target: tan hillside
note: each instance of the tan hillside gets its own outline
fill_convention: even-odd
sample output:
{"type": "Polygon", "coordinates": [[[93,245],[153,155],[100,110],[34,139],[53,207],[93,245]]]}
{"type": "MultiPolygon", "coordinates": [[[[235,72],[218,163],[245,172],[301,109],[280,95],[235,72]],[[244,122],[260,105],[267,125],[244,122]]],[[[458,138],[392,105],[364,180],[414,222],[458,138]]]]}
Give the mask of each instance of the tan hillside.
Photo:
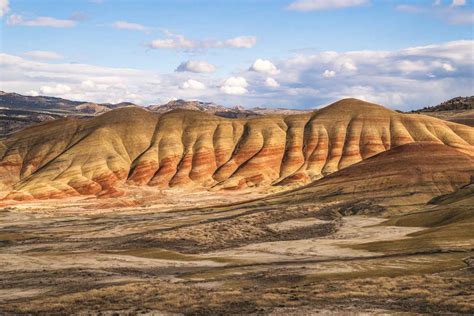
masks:
{"type": "MultiPolygon", "coordinates": [[[[469,183],[474,177],[474,156],[465,154],[451,147],[442,144],[423,142],[419,142],[399,146],[353,165],[314,182],[306,186],[270,199],[279,204],[285,203],[290,204],[299,202],[304,203],[319,201],[369,200],[380,205],[406,210],[413,206],[424,204],[436,197],[453,192],[469,183]]],[[[466,189],[458,192],[468,192],[466,189]]]]}
{"type": "Polygon", "coordinates": [[[455,111],[439,111],[427,112],[423,112],[424,115],[427,115],[441,119],[453,122],[470,126],[474,127],[474,110],[457,110],[455,111]]]}
{"type": "Polygon", "coordinates": [[[87,120],[65,119],[27,128],[0,141],[0,175],[2,190],[9,193],[7,199],[51,198],[78,195],[119,195],[123,185],[149,185],[161,188],[174,187],[202,187],[218,189],[236,189],[261,185],[307,183],[397,146],[415,142],[432,142],[468,157],[474,155],[474,128],[416,114],[401,114],[377,105],[354,99],[344,99],[314,113],[286,116],[266,116],[248,119],[229,119],[192,111],[176,111],[160,114],[137,108],[121,108],[87,120]]]}

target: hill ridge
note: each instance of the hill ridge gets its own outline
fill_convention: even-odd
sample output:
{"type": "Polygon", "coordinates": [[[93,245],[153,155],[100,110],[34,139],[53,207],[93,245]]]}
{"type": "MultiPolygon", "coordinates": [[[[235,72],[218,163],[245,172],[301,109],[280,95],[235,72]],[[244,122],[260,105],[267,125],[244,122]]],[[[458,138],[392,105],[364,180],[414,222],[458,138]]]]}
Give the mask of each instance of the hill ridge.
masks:
{"type": "Polygon", "coordinates": [[[0,141],[0,177],[4,191],[13,191],[7,198],[17,199],[46,198],[88,194],[112,196],[121,194],[123,185],[148,185],[162,188],[175,187],[198,187],[235,190],[247,187],[277,184],[301,184],[320,178],[394,147],[415,142],[432,142],[452,147],[469,155],[474,155],[474,128],[419,115],[402,114],[363,101],[350,99],[330,105],[327,109],[299,115],[258,117],[249,119],[228,119],[200,112],[176,111],[158,114],[139,108],[120,108],[88,120],[70,120],[60,124],[46,124],[31,131],[22,131],[0,141]]]}

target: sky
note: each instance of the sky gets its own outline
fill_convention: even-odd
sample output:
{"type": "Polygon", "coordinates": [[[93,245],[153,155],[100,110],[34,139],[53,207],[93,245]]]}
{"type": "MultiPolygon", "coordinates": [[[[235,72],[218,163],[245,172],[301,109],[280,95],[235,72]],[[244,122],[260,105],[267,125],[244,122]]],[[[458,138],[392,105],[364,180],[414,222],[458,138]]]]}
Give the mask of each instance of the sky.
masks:
{"type": "Polygon", "coordinates": [[[127,101],[142,105],[159,104],[178,98],[218,103],[227,106],[309,108],[317,108],[346,97],[355,97],[396,109],[408,110],[437,104],[453,97],[474,95],[474,0],[428,0],[424,1],[366,0],[127,0],[0,0],[0,90],[30,95],[45,95],[83,101],[117,103],[127,101]]]}

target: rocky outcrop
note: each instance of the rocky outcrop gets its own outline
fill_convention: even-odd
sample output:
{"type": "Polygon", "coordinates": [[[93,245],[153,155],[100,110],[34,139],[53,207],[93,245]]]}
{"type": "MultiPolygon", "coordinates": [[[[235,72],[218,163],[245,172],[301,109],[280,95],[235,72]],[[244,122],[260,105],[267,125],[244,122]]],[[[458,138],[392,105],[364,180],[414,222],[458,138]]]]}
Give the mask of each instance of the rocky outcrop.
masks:
{"type": "Polygon", "coordinates": [[[395,147],[417,142],[438,144],[470,157],[474,155],[474,128],[415,114],[401,114],[383,107],[354,99],[344,99],[316,112],[289,116],[274,115],[247,119],[228,119],[194,111],[174,111],[158,114],[137,108],[125,108],[114,110],[88,120],[66,119],[28,128],[0,142],[0,178],[3,191],[11,191],[6,198],[13,199],[51,198],[78,195],[117,196],[124,185],[147,185],[161,188],[176,187],[199,187],[234,190],[252,186],[302,184],[315,180],[395,147]]]}

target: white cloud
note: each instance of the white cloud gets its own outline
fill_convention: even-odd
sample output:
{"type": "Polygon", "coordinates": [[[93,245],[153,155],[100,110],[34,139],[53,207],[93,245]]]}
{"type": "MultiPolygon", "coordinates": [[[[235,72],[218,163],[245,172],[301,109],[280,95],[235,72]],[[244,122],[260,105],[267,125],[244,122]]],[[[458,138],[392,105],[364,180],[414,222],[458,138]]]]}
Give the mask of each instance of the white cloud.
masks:
{"type": "Polygon", "coordinates": [[[95,83],[91,80],[86,80],[81,82],[81,87],[85,89],[94,89],[95,87],[95,83]]]}
{"type": "Polygon", "coordinates": [[[157,49],[188,49],[195,48],[197,44],[192,41],[185,38],[185,37],[181,35],[177,35],[173,38],[162,39],[158,39],[154,40],[149,44],[150,48],[157,49]]]}
{"type": "Polygon", "coordinates": [[[336,72],[332,70],[327,70],[327,69],[322,73],[324,74],[322,74],[324,78],[330,78],[335,76],[336,74],[336,72]]]}
{"type": "Polygon", "coordinates": [[[333,9],[338,9],[357,6],[363,5],[369,3],[369,0],[298,0],[291,3],[288,7],[289,10],[306,11],[326,10],[333,9]]]}
{"type": "Polygon", "coordinates": [[[183,72],[206,73],[211,73],[215,71],[216,70],[215,66],[205,61],[189,60],[185,62],[183,62],[177,67],[176,71],[179,72],[183,72]]]}
{"type": "Polygon", "coordinates": [[[357,66],[355,65],[353,61],[349,60],[342,62],[341,68],[349,71],[355,71],[357,70],[357,66]]]}
{"type": "Polygon", "coordinates": [[[278,88],[280,85],[276,80],[270,77],[267,77],[265,81],[265,85],[270,88],[278,88]]]}
{"type": "Polygon", "coordinates": [[[9,13],[9,0],[0,0],[0,17],[4,16],[8,11],[9,13]]]}
{"type": "Polygon", "coordinates": [[[226,46],[236,48],[251,48],[256,44],[257,40],[258,39],[254,36],[241,36],[237,37],[226,40],[224,45],[221,46],[226,46]]]}
{"type": "Polygon", "coordinates": [[[43,86],[40,88],[40,92],[45,95],[62,95],[71,91],[73,89],[67,85],[61,84],[57,84],[54,86],[43,86]]]}
{"type": "Polygon", "coordinates": [[[39,60],[56,60],[63,59],[63,56],[55,52],[49,51],[31,51],[23,53],[23,55],[32,59],[39,60]]]}
{"type": "Polygon", "coordinates": [[[66,19],[58,19],[50,17],[38,17],[31,19],[25,19],[22,15],[13,14],[7,18],[7,25],[12,26],[20,26],[43,27],[67,28],[75,27],[77,21],[66,19]]]}
{"type": "Polygon", "coordinates": [[[172,87],[177,85],[176,81],[162,83],[158,76],[150,72],[133,69],[103,67],[85,64],[52,63],[33,61],[17,56],[0,53],[0,87],[6,91],[14,91],[20,93],[26,93],[30,91],[39,91],[43,94],[55,95],[74,100],[83,100],[95,102],[108,102],[113,103],[128,101],[140,103],[145,99],[150,101],[156,98],[156,95],[166,95],[167,91],[173,92],[172,87]],[[134,94],[141,97],[134,99],[127,98],[134,94]],[[158,84],[160,90],[155,89],[158,84]]]}
{"type": "Polygon", "coordinates": [[[195,49],[227,48],[249,48],[253,47],[256,43],[257,39],[253,36],[241,36],[229,39],[223,41],[213,40],[193,40],[189,39],[184,36],[179,34],[175,34],[165,30],[164,34],[168,37],[164,39],[156,39],[152,41],[148,44],[149,47],[155,49],[182,49],[186,50],[195,49]]]}
{"type": "Polygon", "coordinates": [[[474,66],[472,51],[474,40],[463,40],[390,51],[351,51],[345,52],[323,51],[311,54],[298,54],[278,62],[279,74],[265,76],[245,70],[235,70],[232,77],[222,78],[217,75],[196,75],[194,79],[189,79],[189,73],[173,72],[166,74],[158,74],[148,70],[104,67],[92,65],[34,61],[23,57],[0,53],[0,90],[31,94],[36,93],[55,95],[72,100],[114,103],[128,101],[144,105],[162,103],[171,98],[196,99],[227,105],[262,106],[278,107],[311,106],[327,104],[344,97],[357,97],[396,108],[407,110],[435,104],[459,95],[471,95],[474,66]],[[322,75],[326,70],[335,72],[338,80],[329,80],[322,75]]]}
{"type": "Polygon", "coordinates": [[[466,0],[453,0],[452,2],[452,6],[462,6],[466,5],[466,0]]]}
{"type": "Polygon", "coordinates": [[[241,77],[230,77],[226,79],[221,87],[221,91],[225,93],[225,94],[236,95],[242,95],[247,93],[248,92],[247,87],[248,87],[248,83],[245,78],[241,77]]]}
{"type": "Polygon", "coordinates": [[[462,7],[466,5],[466,0],[453,0],[452,5],[443,5],[442,1],[435,1],[432,6],[426,5],[418,5],[404,4],[396,6],[396,9],[399,11],[414,14],[423,14],[440,19],[450,24],[456,24],[460,25],[465,24],[474,24],[474,10],[463,9],[462,7]]]}
{"type": "Polygon", "coordinates": [[[198,90],[202,90],[206,89],[206,87],[202,82],[192,79],[188,79],[188,80],[184,82],[181,86],[182,89],[198,90]]]}
{"type": "MultiPolygon", "coordinates": [[[[373,51],[325,52],[309,55],[300,54],[279,63],[282,75],[276,77],[281,86],[278,91],[282,94],[275,98],[290,103],[291,98],[296,99],[292,102],[302,103],[327,104],[338,99],[349,96],[363,98],[367,100],[403,109],[435,104],[447,99],[460,95],[472,95],[472,74],[474,70],[474,62],[472,58],[472,49],[474,42],[464,40],[410,48],[394,51],[373,51]],[[338,76],[338,80],[324,80],[332,75],[332,71],[338,76]]],[[[253,90],[258,94],[258,87],[253,90]]]]}
{"type": "Polygon", "coordinates": [[[142,31],[144,32],[149,31],[149,28],[141,24],[136,23],[132,23],[125,21],[117,21],[113,23],[112,26],[113,27],[117,29],[129,30],[142,31]]]}
{"type": "Polygon", "coordinates": [[[27,91],[25,94],[29,96],[39,96],[39,92],[38,92],[34,90],[29,90],[31,91],[27,91]]]}
{"type": "Polygon", "coordinates": [[[456,70],[451,64],[447,63],[442,63],[441,66],[442,69],[448,72],[452,72],[456,70]]]}
{"type": "Polygon", "coordinates": [[[261,73],[272,75],[278,74],[279,72],[278,68],[274,65],[271,61],[262,59],[257,59],[249,69],[249,70],[261,73]]]}

